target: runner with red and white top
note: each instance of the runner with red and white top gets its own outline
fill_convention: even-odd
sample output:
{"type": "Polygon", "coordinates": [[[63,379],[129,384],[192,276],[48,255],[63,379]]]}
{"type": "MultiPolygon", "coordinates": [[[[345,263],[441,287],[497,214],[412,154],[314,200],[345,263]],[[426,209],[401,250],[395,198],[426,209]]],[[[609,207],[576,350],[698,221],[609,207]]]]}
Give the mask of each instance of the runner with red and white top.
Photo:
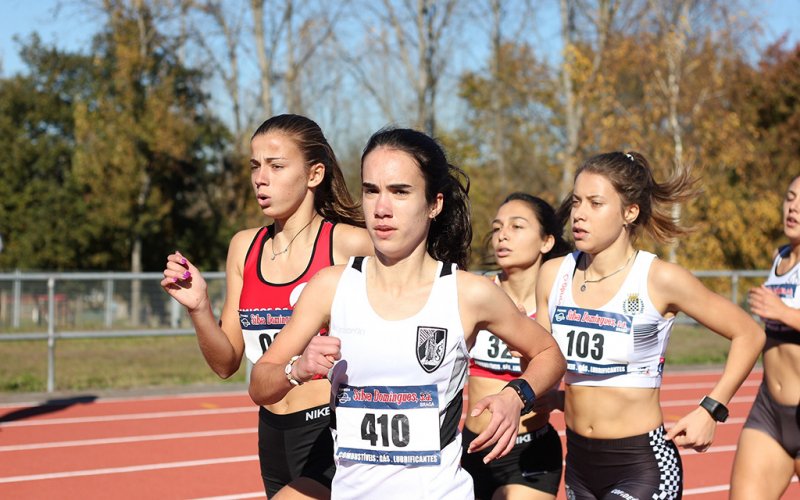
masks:
{"type": "MultiPolygon", "coordinates": [[[[179,252],[169,255],[161,284],[165,291],[186,307],[195,328],[199,346],[209,366],[223,379],[238,371],[243,355],[255,363],[270,346],[289,319],[303,287],[317,271],[334,263],[346,262],[351,255],[371,252],[371,246],[358,205],[352,202],[334,153],[318,125],[306,117],[295,115],[279,115],[266,120],[256,131],[251,140],[251,184],[262,213],[274,221],[270,226],[245,229],[234,235],[230,243],[226,267],[226,294],[219,321],[215,319],[205,283],[200,271],[179,252]]],[[[315,380],[282,399],[259,409],[259,454],[262,477],[267,495],[271,497],[280,492],[280,498],[326,498],[330,496],[330,483],[334,472],[328,403],[330,387],[327,380],[315,380]]]]}
{"type": "MultiPolygon", "coordinates": [[[[467,450],[472,440],[485,429],[489,422],[488,415],[467,416],[464,427],[462,466],[472,475],[477,499],[505,498],[553,499],[556,495],[562,472],[562,451],[560,438],[549,422],[549,411],[533,411],[521,418],[514,448],[507,456],[484,465],[482,453],[467,454],[467,450]]],[[[570,250],[562,235],[562,225],[553,208],[544,200],[526,193],[515,192],[508,196],[500,206],[492,223],[491,244],[500,272],[492,279],[530,318],[535,318],[536,305],[535,294],[537,276],[542,263],[548,259],[566,254],[570,250]]],[[[470,353],[469,401],[478,401],[487,395],[495,393],[521,372],[520,359],[501,339],[486,330],[479,331],[470,353]]],[[[539,396],[540,400],[551,396],[546,393],[539,396]]]]}

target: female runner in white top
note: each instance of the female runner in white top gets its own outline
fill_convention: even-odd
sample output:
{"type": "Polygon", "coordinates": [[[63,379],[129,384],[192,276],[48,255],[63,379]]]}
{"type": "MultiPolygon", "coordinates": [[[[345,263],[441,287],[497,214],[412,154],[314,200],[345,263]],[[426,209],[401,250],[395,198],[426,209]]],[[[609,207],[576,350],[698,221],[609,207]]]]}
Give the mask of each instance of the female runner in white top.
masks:
{"type": "Polygon", "coordinates": [[[296,383],[303,383],[317,374],[330,374],[336,421],[337,470],[332,487],[333,498],[473,498],[471,477],[460,468],[460,435],[457,430],[461,393],[466,374],[468,352],[479,330],[488,329],[531,361],[515,384],[474,404],[472,414],[492,413],[488,427],[472,442],[472,452],[495,446],[485,458],[487,462],[507,453],[513,447],[522,408],[530,410],[536,393],[552,387],[564,373],[564,360],[552,337],[519,310],[504,292],[485,278],[455,269],[451,263],[466,266],[471,230],[467,194],[438,144],[423,133],[406,129],[387,129],[372,135],[362,157],[363,206],[368,231],[375,247],[375,258],[359,259],[318,272],[301,295],[293,317],[252,371],[250,393],[256,403],[263,404],[282,398],[296,383]],[[332,327],[328,338],[314,335],[327,322],[332,327]]]}
{"type": "Polygon", "coordinates": [[[569,498],[681,498],[682,472],[677,446],[703,452],[712,444],[717,421],[724,421],[727,404],[751,370],[764,343],[764,334],[750,316],[731,302],[705,288],[688,270],[635,248],[634,243],[641,230],[663,243],[685,232],[671,216],[672,205],[694,195],[694,181],[687,170],[663,183],[656,183],[647,160],[639,153],[614,152],[591,157],[578,169],[569,203],[572,232],[578,252],[544,264],[537,285],[537,321],[551,329],[567,359],[565,418],[567,427],[566,490],[569,498]],[[716,333],[732,341],[723,373],[702,403],[665,432],[659,399],[663,359],[673,318],[681,311],[716,333]]]}

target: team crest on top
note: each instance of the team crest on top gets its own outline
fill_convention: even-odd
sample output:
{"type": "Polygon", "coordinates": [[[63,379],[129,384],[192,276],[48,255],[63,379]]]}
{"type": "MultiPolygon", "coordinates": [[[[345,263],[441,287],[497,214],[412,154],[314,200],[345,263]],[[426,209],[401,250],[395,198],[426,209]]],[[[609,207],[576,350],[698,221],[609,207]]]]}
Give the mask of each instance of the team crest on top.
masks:
{"type": "Polygon", "coordinates": [[[644,312],[644,301],[640,298],[638,293],[632,293],[623,301],[622,308],[624,313],[628,315],[633,315],[640,314],[644,312]]]}
{"type": "Polygon", "coordinates": [[[428,373],[432,372],[440,366],[444,358],[447,333],[447,329],[435,327],[419,326],[417,329],[416,353],[417,359],[422,368],[428,373]]]}

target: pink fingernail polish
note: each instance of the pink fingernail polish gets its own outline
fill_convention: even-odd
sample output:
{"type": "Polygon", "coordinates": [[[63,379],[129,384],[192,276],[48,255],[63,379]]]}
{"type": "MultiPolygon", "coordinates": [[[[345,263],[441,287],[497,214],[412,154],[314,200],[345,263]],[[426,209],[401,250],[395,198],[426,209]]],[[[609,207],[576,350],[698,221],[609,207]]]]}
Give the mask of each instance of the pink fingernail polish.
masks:
{"type": "Polygon", "coordinates": [[[181,264],[184,265],[186,265],[187,262],[185,258],[182,258],[181,260],[181,264]]]}
{"type": "Polygon", "coordinates": [[[183,279],[189,279],[187,278],[191,277],[191,273],[188,271],[187,271],[183,273],[183,279]]]}
{"type": "Polygon", "coordinates": [[[176,282],[180,279],[177,278],[173,278],[173,282],[176,282]]]}

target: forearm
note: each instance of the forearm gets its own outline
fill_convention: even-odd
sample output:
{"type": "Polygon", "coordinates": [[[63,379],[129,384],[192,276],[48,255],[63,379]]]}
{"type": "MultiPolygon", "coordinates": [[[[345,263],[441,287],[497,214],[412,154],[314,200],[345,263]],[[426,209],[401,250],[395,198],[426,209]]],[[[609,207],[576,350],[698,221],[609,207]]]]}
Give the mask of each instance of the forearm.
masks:
{"type": "Polygon", "coordinates": [[[264,405],[273,404],[283,399],[286,395],[294,386],[290,383],[285,374],[285,365],[281,365],[268,362],[259,362],[254,365],[250,375],[249,394],[252,400],[259,405],[264,405]]]}
{"type": "Polygon", "coordinates": [[[228,378],[237,371],[241,362],[241,355],[237,353],[227,336],[215,318],[209,304],[206,300],[203,305],[188,313],[193,324],[196,334],[199,347],[210,368],[221,378],[228,378]]]}
{"type": "Polygon", "coordinates": [[[566,370],[566,362],[557,344],[553,343],[553,345],[543,350],[531,359],[521,377],[527,380],[537,395],[545,393],[558,385],[566,370]]]}
{"type": "Polygon", "coordinates": [[[783,309],[778,320],[795,330],[800,331],[800,309],[796,309],[785,305],[783,305],[783,309]]]}
{"type": "Polygon", "coordinates": [[[711,398],[727,404],[749,374],[759,357],[765,341],[765,335],[759,326],[753,321],[749,321],[745,332],[732,339],[725,366],[721,378],[709,394],[711,398]]]}

